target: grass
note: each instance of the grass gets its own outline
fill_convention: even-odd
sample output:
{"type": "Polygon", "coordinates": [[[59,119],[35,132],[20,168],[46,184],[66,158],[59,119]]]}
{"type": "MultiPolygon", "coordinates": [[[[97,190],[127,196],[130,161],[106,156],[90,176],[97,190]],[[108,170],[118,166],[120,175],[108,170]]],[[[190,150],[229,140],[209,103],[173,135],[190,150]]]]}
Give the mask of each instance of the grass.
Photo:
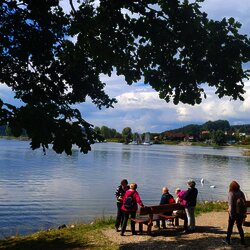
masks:
{"type": "Polygon", "coordinates": [[[207,202],[202,202],[198,203],[196,207],[195,212],[196,215],[200,215],[200,214],[209,212],[216,211],[214,212],[226,211],[228,210],[228,206],[227,202],[221,201],[210,201],[212,202],[205,201],[207,202]]]}
{"type": "Polygon", "coordinates": [[[35,249],[38,250],[55,250],[78,249],[96,249],[111,250],[118,249],[118,245],[111,242],[101,233],[101,230],[114,224],[114,219],[110,218],[111,219],[96,219],[93,223],[89,224],[82,224],[76,225],[72,228],[55,229],[47,231],[43,231],[39,232],[26,236],[20,236],[10,237],[6,239],[0,241],[0,249],[23,250],[35,249]]]}
{"type": "Polygon", "coordinates": [[[192,144],[190,145],[195,146],[210,147],[221,147],[216,144],[214,143],[207,144],[209,143],[199,142],[192,142],[192,144]]]}
{"type": "MultiPolygon", "coordinates": [[[[97,219],[90,224],[78,224],[73,227],[69,227],[61,229],[57,229],[42,231],[26,236],[14,236],[4,239],[0,240],[0,249],[19,250],[66,250],[95,249],[112,250],[116,250],[120,249],[120,245],[112,242],[106,237],[102,233],[102,229],[113,227],[114,223],[114,218],[104,218],[97,219]]],[[[196,216],[205,213],[213,211],[226,211],[228,207],[226,202],[203,202],[197,204],[196,209],[196,216]]],[[[247,243],[250,244],[250,234],[245,234],[247,243]]]]}

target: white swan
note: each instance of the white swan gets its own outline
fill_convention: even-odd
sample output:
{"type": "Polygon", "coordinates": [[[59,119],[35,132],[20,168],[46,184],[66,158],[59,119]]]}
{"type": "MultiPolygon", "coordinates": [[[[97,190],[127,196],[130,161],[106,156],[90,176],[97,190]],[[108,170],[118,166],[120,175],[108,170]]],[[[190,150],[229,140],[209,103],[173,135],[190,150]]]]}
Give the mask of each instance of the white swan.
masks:
{"type": "Polygon", "coordinates": [[[210,188],[216,188],[216,186],[215,185],[211,185],[210,188]]]}
{"type": "Polygon", "coordinates": [[[200,182],[201,182],[202,186],[204,183],[204,179],[202,178],[200,182]]]}

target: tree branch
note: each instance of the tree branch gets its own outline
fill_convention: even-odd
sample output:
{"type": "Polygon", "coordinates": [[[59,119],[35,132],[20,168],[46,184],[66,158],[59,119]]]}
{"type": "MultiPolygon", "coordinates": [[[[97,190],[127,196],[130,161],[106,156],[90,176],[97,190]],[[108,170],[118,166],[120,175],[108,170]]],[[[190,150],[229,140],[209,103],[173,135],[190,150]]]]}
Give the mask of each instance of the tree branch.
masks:
{"type": "Polygon", "coordinates": [[[71,0],[69,0],[70,5],[72,10],[74,13],[75,15],[77,13],[75,7],[74,9],[73,1],[71,0]]]}

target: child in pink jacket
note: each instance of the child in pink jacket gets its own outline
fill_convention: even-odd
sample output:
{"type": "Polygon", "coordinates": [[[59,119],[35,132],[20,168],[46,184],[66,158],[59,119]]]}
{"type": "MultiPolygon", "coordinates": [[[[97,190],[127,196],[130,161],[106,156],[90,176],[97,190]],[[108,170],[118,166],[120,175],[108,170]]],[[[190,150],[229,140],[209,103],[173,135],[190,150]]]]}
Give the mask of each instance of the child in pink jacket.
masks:
{"type": "MultiPolygon", "coordinates": [[[[129,186],[130,188],[131,189],[127,190],[123,198],[123,203],[122,208],[121,208],[124,214],[124,217],[121,232],[121,236],[125,236],[124,235],[129,217],[130,216],[131,218],[135,218],[137,209],[138,209],[137,203],[142,207],[144,207],[143,202],[142,202],[138,193],[136,190],[137,189],[137,185],[136,183],[131,183],[129,186]],[[126,208],[126,206],[125,202],[128,196],[129,197],[131,196],[133,200],[133,206],[130,208],[126,208]]],[[[135,227],[135,223],[132,219],[131,222],[131,229],[132,235],[136,235],[135,227]]]]}
{"type": "Polygon", "coordinates": [[[179,188],[178,187],[175,191],[176,197],[177,195],[176,202],[176,203],[180,203],[182,206],[186,206],[187,201],[183,199],[183,197],[186,192],[186,190],[182,190],[179,188]]]}

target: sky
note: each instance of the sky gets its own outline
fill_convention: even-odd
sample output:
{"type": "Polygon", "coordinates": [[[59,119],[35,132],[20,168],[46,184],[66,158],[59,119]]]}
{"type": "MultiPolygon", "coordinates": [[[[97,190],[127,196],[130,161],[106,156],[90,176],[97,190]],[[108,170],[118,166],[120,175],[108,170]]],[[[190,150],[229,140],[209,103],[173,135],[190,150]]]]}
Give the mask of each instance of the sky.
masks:
{"type": "MultiPolygon", "coordinates": [[[[100,110],[87,99],[87,102],[76,106],[81,112],[84,119],[95,126],[107,126],[121,132],[124,127],[131,127],[132,132],[162,132],[168,130],[182,127],[189,124],[202,124],[208,121],[214,121],[220,119],[229,121],[231,125],[244,124],[250,124],[250,81],[245,82],[245,88],[246,92],[244,95],[245,101],[232,101],[227,97],[220,99],[214,94],[215,90],[211,89],[206,90],[207,98],[199,105],[194,106],[182,104],[174,105],[172,102],[168,103],[158,97],[158,93],[153,90],[150,86],[144,85],[142,81],[131,86],[127,85],[123,77],[118,76],[114,73],[111,77],[101,76],[101,78],[106,84],[105,91],[111,97],[117,99],[118,103],[112,108],[100,110]]],[[[250,36],[250,0],[206,0],[201,4],[202,10],[207,13],[209,18],[219,20],[225,17],[233,17],[242,24],[241,33],[246,34],[250,36]]],[[[13,93],[4,85],[0,83],[0,98],[4,98],[6,102],[13,101],[13,93]]],[[[61,4],[66,10],[68,7],[68,0],[62,0],[61,4]]]]}
{"type": "MultiPolygon", "coordinates": [[[[167,103],[159,98],[157,92],[142,83],[134,84],[131,86],[126,85],[124,78],[114,74],[111,78],[103,76],[102,79],[107,83],[106,90],[109,95],[116,98],[118,102],[113,109],[104,109],[100,111],[91,104],[79,106],[80,109],[89,122],[97,126],[106,126],[117,129],[120,133],[124,127],[131,127],[133,132],[162,132],[170,129],[179,128],[189,124],[202,124],[210,120],[214,121],[219,119],[228,120],[231,125],[242,124],[250,124],[250,81],[245,83],[245,88],[246,92],[244,96],[245,102],[237,101],[232,101],[227,97],[220,99],[214,94],[215,90],[211,89],[207,90],[207,98],[199,105],[194,106],[181,104],[175,105],[172,103],[167,103]]],[[[219,20],[225,17],[233,17],[242,24],[241,33],[250,35],[250,0],[206,0],[202,4],[202,10],[206,12],[209,18],[219,20]]]]}

